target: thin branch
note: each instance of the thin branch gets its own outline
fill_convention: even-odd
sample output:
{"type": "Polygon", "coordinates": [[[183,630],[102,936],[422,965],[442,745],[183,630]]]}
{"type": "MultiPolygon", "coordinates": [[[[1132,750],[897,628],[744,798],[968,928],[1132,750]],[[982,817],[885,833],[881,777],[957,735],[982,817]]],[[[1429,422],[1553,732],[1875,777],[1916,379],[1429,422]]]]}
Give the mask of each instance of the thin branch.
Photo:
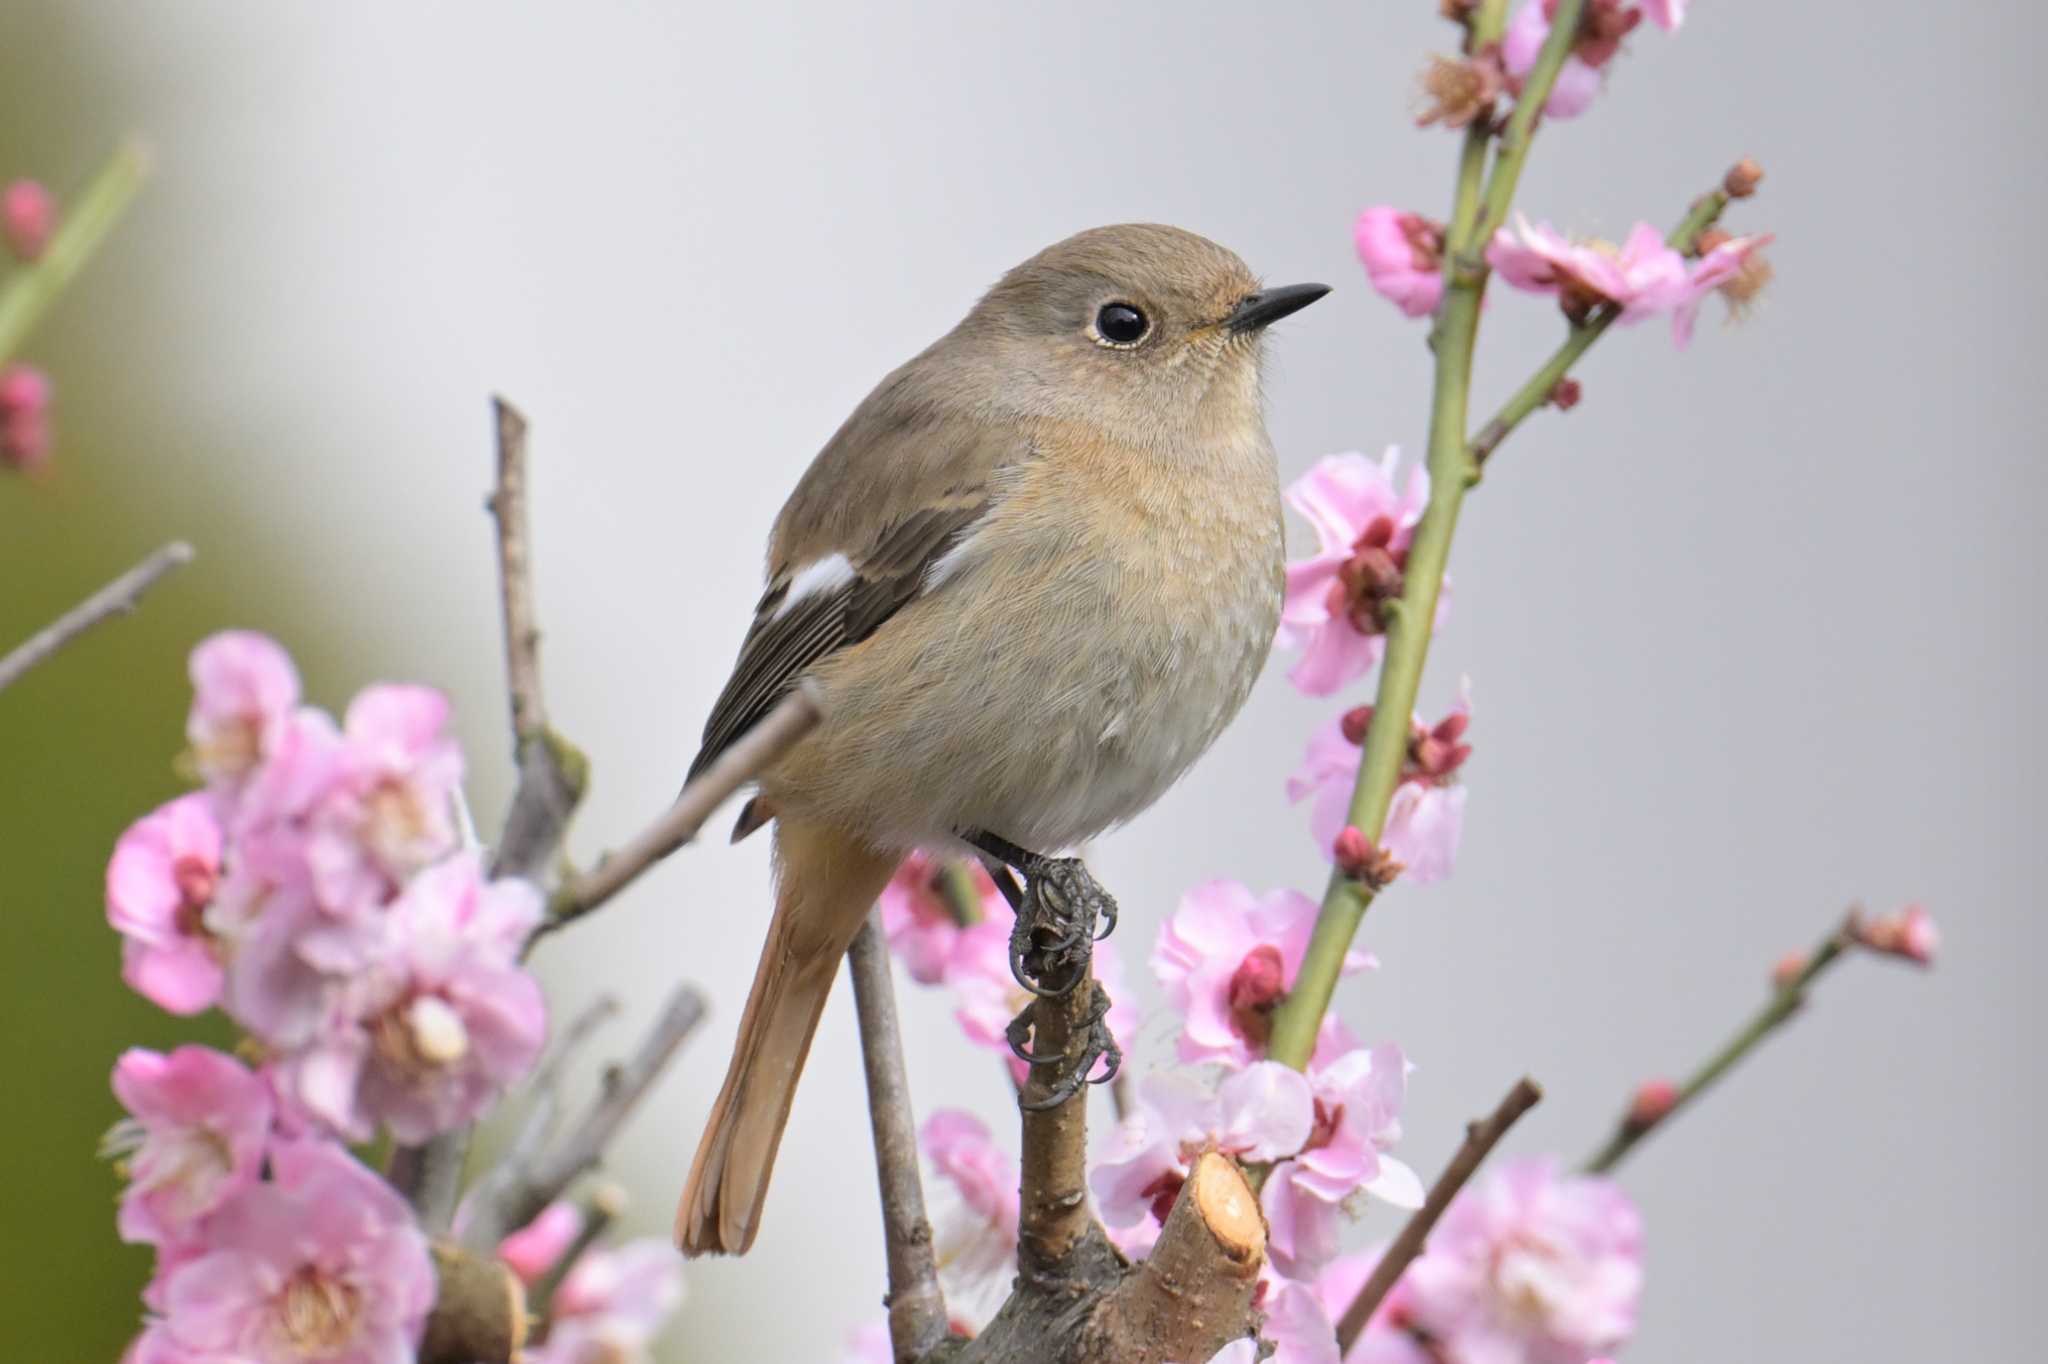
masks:
{"type": "Polygon", "coordinates": [[[51,305],[99,249],[131,203],[147,175],[148,158],[140,146],[132,142],[121,146],[65,215],[57,230],[36,261],[14,274],[0,293],[0,363],[11,358],[51,305]]]}
{"type": "Polygon", "coordinates": [[[447,1233],[460,1197],[462,1178],[473,1128],[465,1125],[416,1146],[397,1145],[392,1149],[384,1171],[387,1182],[410,1201],[423,1228],[436,1237],[447,1233]]]}
{"type": "Polygon", "coordinates": [[[1053,1271],[1084,1238],[1094,1222],[1087,1206],[1087,1095],[1092,1086],[1084,1083],[1076,1094],[1054,1108],[1036,1111],[1029,1105],[1049,1099],[1058,1077],[1079,1064],[1089,1044],[1094,994],[1092,971],[1063,996],[1036,998],[1033,1003],[1030,1048],[1036,1057],[1061,1057],[1059,1064],[1032,1066],[1020,1095],[1022,1114],[1019,1240],[1020,1264],[1027,1276],[1053,1271]]]}
{"type": "Polygon", "coordinates": [[[879,910],[873,910],[853,941],[848,957],[859,1025],[882,1210],[889,1289],[886,1301],[896,1364],[911,1364],[936,1347],[948,1334],[948,1315],[940,1284],[919,1174],[917,1136],[907,1081],[888,952],[880,927],[879,910]]]}
{"type": "Polygon", "coordinates": [[[1429,1191],[1422,1208],[1416,1211],[1391,1243],[1338,1324],[1339,1353],[1348,1353],[1377,1309],[1411,1263],[1420,1254],[1431,1231],[1455,1197],[1510,1127],[1542,1098],[1540,1088],[1526,1076],[1517,1082],[1487,1119],[1469,1125],[1464,1142],[1429,1191]]]}
{"type": "Polygon", "coordinates": [[[1822,940],[1805,959],[1803,964],[1721,1048],[1711,1055],[1677,1091],[1673,1103],[1653,1122],[1638,1122],[1625,1113],[1607,1143],[1583,1167],[1588,1174],[1607,1174],[1649,1134],[1691,1103],[1801,1009],[1809,986],[1856,941],[1858,914],[1852,909],[1839,927],[1822,940]]]}
{"type": "Polygon", "coordinates": [[[600,907],[656,863],[692,840],[719,805],[804,738],[823,716],[810,686],[804,685],[791,692],[766,717],[746,733],[681,792],[673,806],[623,848],[607,856],[588,872],[571,878],[555,895],[549,917],[534,934],[535,941],[600,907]]]}
{"type": "Polygon", "coordinates": [[[0,691],[6,688],[79,636],[110,617],[133,611],[140,596],[170,571],[194,559],[193,547],[183,542],[173,542],[162,547],[0,659],[0,691]]]}
{"type": "Polygon", "coordinates": [[[466,1244],[487,1251],[522,1224],[505,1222],[506,1213],[517,1210],[511,1192],[528,1178],[528,1168],[538,1159],[555,1129],[561,1106],[561,1087],[569,1061],[576,1057],[598,1029],[621,1010],[617,997],[605,993],[569,1022],[554,1041],[528,1087],[531,1096],[527,1113],[497,1164],[476,1182],[463,1235],[466,1244]]]}
{"type": "Polygon", "coordinates": [[[598,1097],[558,1145],[535,1160],[523,1178],[509,1184],[496,1206],[500,1224],[512,1229],[526,1224],[584,1173],[598,1166],[619,1129],[654,1085],[706,1011],[705,999],[692,985],[681,985],[671,994],[662,1011],[629,1060],[606,1071],[598,1097]]]}

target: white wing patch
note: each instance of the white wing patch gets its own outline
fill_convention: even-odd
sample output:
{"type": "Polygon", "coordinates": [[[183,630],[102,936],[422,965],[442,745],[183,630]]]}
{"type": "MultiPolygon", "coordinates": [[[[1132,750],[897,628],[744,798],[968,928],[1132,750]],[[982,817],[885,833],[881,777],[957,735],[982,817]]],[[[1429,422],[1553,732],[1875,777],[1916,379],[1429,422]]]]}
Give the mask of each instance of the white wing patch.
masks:
{"type": "Polygon", "coordinates": [[[856,575],[847,555],[835,553],[827,557],[810,563],[795,573],[784,596],[775,613],[778,618],[785,614],[800,601],[808,597],[837,590],[853,581],[856,575]]]}

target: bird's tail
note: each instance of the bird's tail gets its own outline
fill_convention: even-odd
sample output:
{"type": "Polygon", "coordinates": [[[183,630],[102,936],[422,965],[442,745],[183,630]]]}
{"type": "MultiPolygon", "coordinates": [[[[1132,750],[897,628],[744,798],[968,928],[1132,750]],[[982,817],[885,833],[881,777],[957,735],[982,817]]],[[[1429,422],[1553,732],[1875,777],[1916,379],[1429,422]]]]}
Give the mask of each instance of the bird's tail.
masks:
{"type": "Polygon", "coordinates": [[[830,828],[781,818],[776,822],[777,904],[744,1013],[728,1073],[697,1151],[678,1210],[674,1237],[685,1255],[746,1253],[755,1239],[777,1150],[811,1041],[842,960],[862,922],[899,861],[830,828]]]}

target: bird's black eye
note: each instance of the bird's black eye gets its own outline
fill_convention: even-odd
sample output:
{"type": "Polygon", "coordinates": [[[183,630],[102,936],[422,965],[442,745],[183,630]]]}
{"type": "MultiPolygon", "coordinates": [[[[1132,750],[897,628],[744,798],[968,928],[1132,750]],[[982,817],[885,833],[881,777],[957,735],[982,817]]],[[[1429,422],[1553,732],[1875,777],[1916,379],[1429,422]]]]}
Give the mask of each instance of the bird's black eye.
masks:
{"type": "Polygon", "coordinates": [[[1122,347],[1133,346],[1143,339],[1149,329],[1149,323],[1144,313],[1129,303],[1113,302],[1103,306],[1096,315],[1095,330],[1099,338],[1106,344],[1122,347]]]}

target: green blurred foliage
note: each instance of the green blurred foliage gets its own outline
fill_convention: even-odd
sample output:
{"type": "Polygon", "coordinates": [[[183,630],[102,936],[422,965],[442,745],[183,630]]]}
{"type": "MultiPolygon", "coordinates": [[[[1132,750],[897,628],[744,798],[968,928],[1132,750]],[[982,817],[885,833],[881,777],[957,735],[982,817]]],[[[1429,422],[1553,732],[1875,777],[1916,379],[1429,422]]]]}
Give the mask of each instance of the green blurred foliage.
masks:
{"type": "MultiPolygon", "coordinates": [[[[104,921],[102,877],[112,843],[127,824],[183,788],[174,770],[188,696],[183,660],[195,640],[229,624],[272,629],[291,642],[315,694],[328,671],[311,604],[289,600],[276,566],[253,561],[242,508],[209,482],[200,452],[237,439],[230,421],[192,410],[174,350],[149,341],[175,332],[171,282],[153,278],[149,266],[150,189],[21,355],[49,371],[56,387],[57,456],[36,480],[0,470],[0,651],[13,645],[164,541],[183,537],[198,546],[200,561],[163,581],[134,616],[111,620],[0,695],[0,1019],[16,1101],[0,1131],[0,1281],[8,1286],[0,1358],[51,1364],[115,1360],[136,1327],[149,1252],[118,1244],[112,1220],[118,1180],[95,1148],[118,1112],[107,1085],[111,1065],[125,1047],[231,1042],[220,1017],[173,1019],[129,992],[119,979],[119,942],[104,921]]],[[[9,91],[10,116],[0,123],[0,180],[32,175],[63,196],[83,185],[126,132],[116,83],[78,44],[61,3],[0,6],[0,81],[9,91]]]]}

